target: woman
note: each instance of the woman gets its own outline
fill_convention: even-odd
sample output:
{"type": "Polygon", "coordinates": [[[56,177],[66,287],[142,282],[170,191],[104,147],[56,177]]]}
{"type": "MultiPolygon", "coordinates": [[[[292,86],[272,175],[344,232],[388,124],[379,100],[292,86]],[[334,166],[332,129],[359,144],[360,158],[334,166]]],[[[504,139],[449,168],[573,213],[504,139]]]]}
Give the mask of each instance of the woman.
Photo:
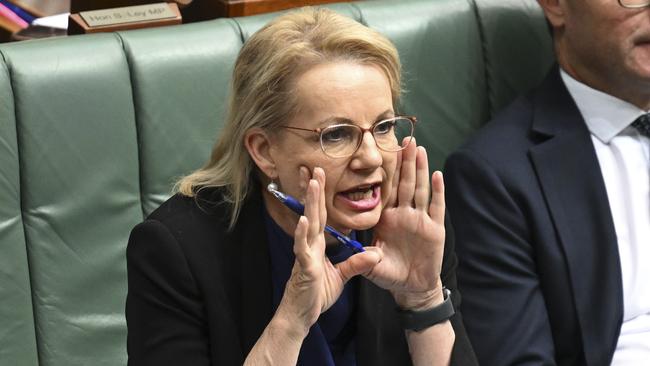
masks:
{"type": "Polygon", "coordinates": [[[394,108],[400,95],[400,66],[396,49],[385,37],[351,20],[327,10],[304,9],[278,18],[247,40],[235,65],[228,120],[206,166],[179,181],[179,191],[132,231],[127,252],[129,287],[127,307],[129,365],[213,365],[250,364],[359,365],[448,364],[454,347],[454,364],[473,364],[473,355],[458,315],[449,320],[446,284],[456,299],[453,250],[449,237],[445,248],[443,180],[439,172],[432,174],[429,186],[427,154],[412,138],[413,118],[396,116],[394,108]],[[372,245],[357,255],[323,232],[326,223],[340,232],[372,245]],[[266,190],[268,183],[275,183],[281,191],[299,198],[305,205],[304,215],[297,216],[266,190]]]}

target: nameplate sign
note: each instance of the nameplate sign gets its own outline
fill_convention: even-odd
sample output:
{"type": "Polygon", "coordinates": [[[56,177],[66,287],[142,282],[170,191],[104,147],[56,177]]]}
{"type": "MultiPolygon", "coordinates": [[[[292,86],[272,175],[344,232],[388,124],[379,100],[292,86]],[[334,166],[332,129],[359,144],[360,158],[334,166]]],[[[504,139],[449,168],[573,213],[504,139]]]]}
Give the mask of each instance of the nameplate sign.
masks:
{"type": "Polygon", "coordinates": [[[172,18],[175,18],[177,15],[167,3],[156,3],[154,4],[142,5],[91,11],[80,12],[79,14],[89,27],[100,27],[120,24],[140,22],[149,22],[172,18]]]}

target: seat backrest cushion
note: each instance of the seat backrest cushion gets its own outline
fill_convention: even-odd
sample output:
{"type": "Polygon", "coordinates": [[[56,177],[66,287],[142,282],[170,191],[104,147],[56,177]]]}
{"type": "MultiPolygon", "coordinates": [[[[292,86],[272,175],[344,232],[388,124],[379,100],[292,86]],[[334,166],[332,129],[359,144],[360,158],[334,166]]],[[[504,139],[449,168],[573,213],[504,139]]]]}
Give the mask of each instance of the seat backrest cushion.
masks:
{"type": "Polygon", "coordinates": [[[27,253],[29,257],[29,274],[40,365],[113,365],[125,363],[124,342],[126,331],[123,311],[126,292],[124,252],[130,228],[143,217],[140,201],[137,136],[135,126],[129,69],[119,40],[112,33],[102,35],[11,44],[1,48],[10,72],[14,97],[19,160],[21,205],[27,253]]]}
{"type": "Polygon", "coordinates": [[[141,196],[144,214],[147,215],[170,196],[175,180],[205,164],[224,118],[233,64],[242,45],[238,28],[232,20],[221,19],[181,26],[149,29],[135,32],[120,32],[129,64],[133,90],[135,114],[138,136],[141,196]]]}
{"type": "Polygon", "coordinates": [[[29,273],[29,264],[22,220],[20,196],[20,173],[14,102],[8,71],[4,63],[0,63],[0,325],[0,360],[15,360],[16,364],[28,366],[38,365],[36,347],[35,326],[32,308],[32,294],[29,273]]]}
{"type": "Polygon", "coordinates": [[[485,58],[488,97],[491,117],[508,104],[518,95],[527,91],[540,83],[554,61],[551,36],[542,11],[536,0],[473,0],[476,7],[477,17],[481,32],[485,58]]]}

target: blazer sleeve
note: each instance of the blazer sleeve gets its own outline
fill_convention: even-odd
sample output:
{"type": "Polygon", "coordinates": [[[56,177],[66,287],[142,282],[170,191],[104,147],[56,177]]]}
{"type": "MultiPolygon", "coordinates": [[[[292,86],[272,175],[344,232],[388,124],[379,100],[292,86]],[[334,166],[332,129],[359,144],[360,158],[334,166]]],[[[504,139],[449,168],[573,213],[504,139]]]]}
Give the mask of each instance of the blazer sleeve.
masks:
{"type": "Polygon", "coordinates": [[[497,170],[479,154],[467,149],[450,155],[445,168],[447,205],[456,233],[456,252],[459,258],[458,281],[463,297],[461,308],[466,328],[480,364],[489,365],[555,365],[553,340],[547,312],[536,269],[535,256],[527,214],[514,196],[499,176],[497,170]]]}
{"type": "Polygon", "coordinates": [[[129,366],[168,365],[191,365],[198,366],[210,364],[208,340],[203,308],[198,289],[183,252],[176,239],[160,221],[148,220],[135,227],[131,233],[127,249],[128,292],[126,304],[126,319],[128,327],[127,348],[129,366]]]}

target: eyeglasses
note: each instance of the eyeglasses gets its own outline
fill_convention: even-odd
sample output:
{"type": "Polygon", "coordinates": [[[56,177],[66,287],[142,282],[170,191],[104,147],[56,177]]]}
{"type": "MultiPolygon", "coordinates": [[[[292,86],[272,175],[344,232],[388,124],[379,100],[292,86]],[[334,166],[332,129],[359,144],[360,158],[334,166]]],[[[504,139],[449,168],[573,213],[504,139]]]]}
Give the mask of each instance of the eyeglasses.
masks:
{"type": "Polygon", "coordinates": [[[414,126],[417,121],[416,117],[410,116],[398,116],[373,123],[371,127],[366,129],[357,125],[349,124],[336,124],[324,128],[310,129],[288,126],[280,126],[289,129],[307,131],[319,134],[319,138],[322,151],[328,156],[334,158],[340,158],[352,156],[358,149],[362,143],[364,132],[371,132],[376,144],[379,149],[390,152],[396,152],[402,150],[409,144],[412,139],[414,130],[414,126]],[[402,141],[408,137],[408,142],[402,146],[402,141]]]}
{"type": "Polygon", "coordinates": [[[622,7],[632,9],[637,9],[646,7],[650,6],[650,0],[618,0],[619,3],[622,7]]]}

